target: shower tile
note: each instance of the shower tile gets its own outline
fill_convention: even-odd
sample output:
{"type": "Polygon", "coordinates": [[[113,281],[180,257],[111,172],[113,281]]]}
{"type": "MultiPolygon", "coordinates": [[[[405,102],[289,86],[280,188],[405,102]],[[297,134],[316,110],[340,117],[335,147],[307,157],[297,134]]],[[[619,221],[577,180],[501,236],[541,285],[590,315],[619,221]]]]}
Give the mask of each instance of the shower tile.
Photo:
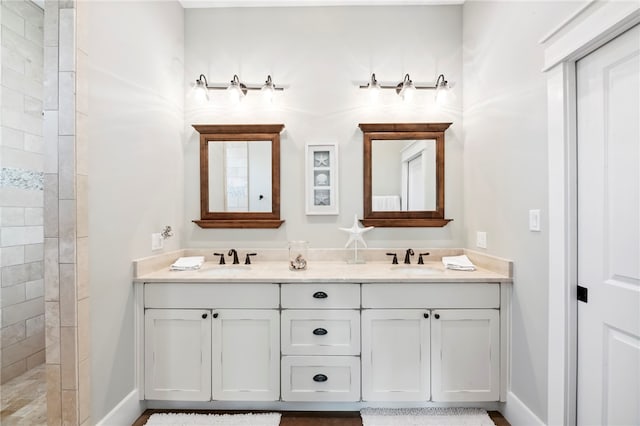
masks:
{"type": "Polygon", "coordinates": [[[44,277],[46,285],[45,286],[45,300],[50,301],[55,301],[59,300],[59,274],[58,251],[58,238],[45,238],[44,261],[44,277]]]}
{"type": "Polygon", "coordinates": [[[75,57],[76,59],[76,27],[75,23],[76,13],[75,9],[61,9],[59,13],[59,65],[60,71],[74,71],[76,64],[75,57]]]}
{"type": "Polygon", "coordinates": [[[76,198],[76,169],[75,164],[76,160],[75,145],[75,136],[60,136],[58,144],[59,199],[64,200],[71,200],[76,198]]]}
{"type": "Polygon", "coordinates": [[[77,332],[77,327],[61,327],[61,385],[63,390],[77,390],[78,386],[77,366],[77,340],[76,336],[77,332]]]}
{"type": "Polygon", "coordinates": [[[76,251],[76,230],[75,226],[76,220],[76,204],[75,200],[59,200],[59,209],[60,213],[59,220],[59,231],[60,235],[59,242],[59,259],[60,263],[75,263],[76,251]]]}
{"type": "Polygon", "coordinates": [[[60,333],[59,302],[45,302],[45,322],[46,336],[45,340],[47,363],[60,364],[60,333]]]}
{"type": "Polygon", "coordinates": [[[77,306],[76,283],[76,264],[60,264],[60,325],[63,327],[71,327],[77,325],[77,306]]]}
{"type": "Polygon", "coordinates": [[[46,366],[47,388],[46,392],[47,404],[47,423],[49,426],[62,424],[61,388],[61,380],[60,365],[56,364],[52,364],[48,361],[46,366]]]}

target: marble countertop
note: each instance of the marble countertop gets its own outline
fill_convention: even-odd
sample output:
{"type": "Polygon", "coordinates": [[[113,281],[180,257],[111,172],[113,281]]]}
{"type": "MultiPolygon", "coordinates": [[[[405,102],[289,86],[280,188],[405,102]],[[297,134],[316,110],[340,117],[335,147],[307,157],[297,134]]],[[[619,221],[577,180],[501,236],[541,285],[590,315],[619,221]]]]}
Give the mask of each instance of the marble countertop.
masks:
{"type": "MultiPolygon", "coordinates": [[[[372,261],[362,264],[350,264],[345,261],[328,260],[316,261],[310,260],[306,270],[298,271],[290,271],[288,260],[276,260],[257,262],[251,265],[220,265],[214,261],[208,261],[197,271],[171,271],[166,261],[155,268],[141,268],[134,278],[134,282],[174,283],[178,282],[205,283],[304,283],[333,282],[356,283],[372,283],[409,282],[421,283],[436,282],[512,282],[511,273],[511,262],[496,258],[498,268],[489,269],[485,266],[495,266],[490,262],[480,266],[477,257],[473,262],[479,267],[474,271],[460,271],[445,269],[441,261],[428,261],[423,265],[414,264],[408,265],[402,264],[392,265],[390,261],[372,261]],[[501,265],[500,262],[508,262],[508,265],[501,265]]],[[[173,260],[178,259],[174,255],[173,260]]]]}

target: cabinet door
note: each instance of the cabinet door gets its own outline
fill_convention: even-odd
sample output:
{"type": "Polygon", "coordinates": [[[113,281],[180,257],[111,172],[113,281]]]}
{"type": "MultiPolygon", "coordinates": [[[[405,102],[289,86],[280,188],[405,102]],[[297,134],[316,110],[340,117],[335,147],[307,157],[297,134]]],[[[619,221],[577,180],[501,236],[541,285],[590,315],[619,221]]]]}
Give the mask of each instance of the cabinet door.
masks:
{"type": "Polygon", "coordinates": [[[364,310],[362,316],[362,400],[367,401],[427,401],[430,397],[430,326],[429,311],[404,309],[402,310],[364,310]]]}
{"type": "Polygon", "coordinates": [[[432,354],[432,393],[434,401],[497,401],[499,397],[499,358],[500,353],[499,334],[499,311],[491,309],[433,310],[431,328],[432,334],[431,348],[432,354]]]}
{"type": "Polygon", "coordinates": [[[212,389],[214,400],[239,401],[274,401],[279,399],[280,389],[280,335],[279,312],[275,310],[216,310],[212,321],[213,335],[212,351],[213,365],[212,389]]]}
{"type": "Polygon", "coordinates": [[[211,399],[211,315],[209,311],[201,310],[169,309],[146,309],[145,314],[145,399],[172,400],[207,401],[211,399]]]}

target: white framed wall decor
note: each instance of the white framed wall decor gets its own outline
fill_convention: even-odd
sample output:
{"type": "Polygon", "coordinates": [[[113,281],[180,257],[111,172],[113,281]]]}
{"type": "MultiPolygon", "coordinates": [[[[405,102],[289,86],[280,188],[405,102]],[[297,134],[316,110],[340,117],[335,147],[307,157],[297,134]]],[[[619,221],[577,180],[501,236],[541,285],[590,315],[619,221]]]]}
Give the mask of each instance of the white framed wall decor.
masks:
{"type": "Polygon", "coordinates": [[[339,201],[338,190],[339,183],[338,176],[338,145],[334,142],[327,143],[307,143],[305,147],[305,210],[307,215],[337,215],[339,212],[338,199],[339,201]]]}

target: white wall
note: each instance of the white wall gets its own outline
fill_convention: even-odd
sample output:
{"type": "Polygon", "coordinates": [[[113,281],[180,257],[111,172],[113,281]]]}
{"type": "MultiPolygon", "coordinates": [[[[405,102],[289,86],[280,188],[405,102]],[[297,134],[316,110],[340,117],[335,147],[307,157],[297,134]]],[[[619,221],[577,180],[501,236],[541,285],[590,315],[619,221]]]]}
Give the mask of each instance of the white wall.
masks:
{"type": "Polygon", "coordinates": [[[455,220],[443,228],[380,228],[367,233],[369,247],[461,246],[464,239],[462,179],[461,97],[440,111],[435,106],[433,91],[418,91],[411,106],[404,105],[393,90],[383,91],[378,105],[372,106],[367,93],[357,88],[357,82],[366,82],[374,71],[379,81],[398,82],[409,72],[414,82],[433,82],[440,72],[457,83],[457,92],[461,95],[462,39],[462,6],[433,6],[429,7],[341,7],[194,9],[185,10],[185,86],[191,85],[202,72],[210,83],[228,83],[235,74],[248,83],[262,83],[270,73],[276,85],[288,85],[288,90],[276,94],[275,104],[270,108],[263,105],[257,93],[251,91],[239,107],[231,107],[225,91],[210,91],[211,101],[208,105],[196,104],[189,91],[186,96],[185,199],[185,233],[182,241],[186,247],[285,247],[288,240],[308,239],[311,247],[343,247],[347,236],[336,228],[351,225],[355,213],[362,218],[362,136],[357,124],[363,122],[454,122],[446,134],[446,216],[455,220]],[[278,230],[202,230],[190,221],[199,218],[198,136],[191,123],[285,123],[281,144],[281,216],[286,222],[278,230]],[[304,143],[334,141],[339,144],[340,161],[340,216],[306,216],[304,206],[304,143]]]}
{"type": "Polygon", "coordinates": [[[511,392],[543,421],[547,419],[547,328],[548,302],[547,281],[548,277],[547,182],[546,78],[542,72],[543,52],[538,41],[580,6],[577,2],[489,2],[471,1],[463,6],[464,88],[464,177],[466,239],[468,247],[475,247],[475,231],[487,231],[487,252],[512,259],[514,266],[511,392]],[[542,213],[542,232],[528,232],[528,209],[540,209],[542,213]]]}
{"type": "MultiPolygon", "coordinates": [[[[183,222],[183,143],[184,139],[183,80],[183,8],[176,2],[91,2],[89,9],[89,138],[89,213],[92,346],[92,420],[98,421],[134,389],[134,352],[132,259],[150,255],[151,232],[160,232],[164,225],[172,225],[179,235],[183,222]]],[[[177,237],[165,241],[165,249],[176,249],[181,245],[177,237]]]]}

